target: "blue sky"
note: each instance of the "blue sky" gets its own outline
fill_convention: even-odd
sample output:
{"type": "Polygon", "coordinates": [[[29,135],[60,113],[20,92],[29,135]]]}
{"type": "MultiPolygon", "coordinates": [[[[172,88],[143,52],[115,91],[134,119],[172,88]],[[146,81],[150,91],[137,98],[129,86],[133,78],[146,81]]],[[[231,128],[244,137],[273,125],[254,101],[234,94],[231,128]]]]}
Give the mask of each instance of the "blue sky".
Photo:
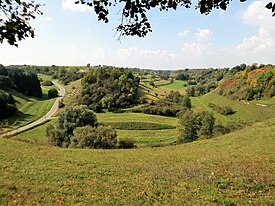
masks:
{"type": "Polygon", "coordinates": [[[156,9],[149,12],[148,16],[154,31],[144,38],[132,37],[123,38],[119,42],[114,29],[120,22],[119,8],[113,8],[109,23],[98,22],[96,17],[89,7],[74,5],[74,0],[40,1],[38,2],[47,4],[41,8],[44,14],[35,19],[32,23],[36,30],[36,35],[34,39],[29,39],[19,42],[19,48],[10,46],[6,43],[0,45],[0,63],[5,65],[16,64],[49,65],[85,65],[89,63],[93,65],[107,65],[159,69],[166,69],[224,67],[231,67],[238,64],[267,63],[275,64],[275,18],[271,18],[271,13],[263,7],[270,0],[248,0],[244,3],[233,1],[226,12],[216,10],[207,16],[199,14],[199,10],[181,8],[176,11],[160,12],[156,9]]]}

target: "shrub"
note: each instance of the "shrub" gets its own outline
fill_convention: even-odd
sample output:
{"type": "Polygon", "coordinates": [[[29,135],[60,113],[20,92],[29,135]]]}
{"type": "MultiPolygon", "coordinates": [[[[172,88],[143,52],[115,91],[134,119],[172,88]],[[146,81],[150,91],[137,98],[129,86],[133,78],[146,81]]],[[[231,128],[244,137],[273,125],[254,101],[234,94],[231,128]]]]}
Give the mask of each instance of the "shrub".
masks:
{"type": "Polygon", "coordinates": [[[208,106],[209,107],[213,109],[215,111],[223,115],[231,115],[235,113],[235,111],[229,106],[220,106],[213,103],[209,103],[208,106]]]}
{"type": "Polygon", "coordinates": [[[52,86],[53,85],[52,81],[48,80],[45,81],[41,83],[43,86],[52,86]]]}
{"type": "Polygon", "coordinates": [[[55,146],[63,147],[67,147],[68,146],[70,142],[69,138],[66,138],[65,133],[64,131],[57,128],[52,125],[48,125],[46,129],[46,137],[48,137],[48,139],[49,143],[55,146]]]}
{"type": "Polygon", "coordinates": [[[214,135],[222,135],[230,132],[230,129],[229,129],[223,125],[221,124],[217,124],[216,126],[215,124],[213,131],[214,135]]]}
{"type": "Polygon", "coordinates": [[[186,110],[185,112],[181,114],[180,119],[181,128],[180,129],[180,135],[179,142],[184,142],[182,143],[191,142],[199,138],[199,136],[203,135],[204,136],[210,137],[212,136],[215,123],[215,119],[213,115],[209,112],[203,111],[198,111],[194,112],[190,110],[186,110]]]}
{"type": "Polygon", "coordinates": [[[117,136],[116,132],[112,127],[108,126],[98,126],[95,131],[96,133],[96,139],[94,142],[94,148],[111,149],[115,148],[116,146],[117,140],[117,136]]]}
{"type": "Polygon", "coordinates": [[[118,148],[123,149],[129,149],[134,148],[136,147],[135,142],[136,141],[130,138],[122,138],[124,139],[120,139],[118,143],[118,148]]]}
{"type": "Polygon", "coordinates": [[[86,126],[82,127],[77,127],[74,131],[74,135],[71,139],[71,142],[70,147],[81,148],[94,148],[94,141],[96,138],[96,136],[95,127],[89,126],[86,126]]]}
{"type": "Polygon", "coordinates": [[[149,114],[167,116],[176,116],[179,111],[181,110],[181,106],[179,104],[165,100],[159,100],[157,101],[152,101],[150,104],[144,105],[138,108],[136,108],[131,111],[136,112],[137,112],[149,114]]]}
{"type": "Polygon", "coordinates": [[[48,92],[48,97],[49,99],[53,98],[58,97],[58,91],[57,90],[53,88],[54,89],[50,89],[48,92]]]}

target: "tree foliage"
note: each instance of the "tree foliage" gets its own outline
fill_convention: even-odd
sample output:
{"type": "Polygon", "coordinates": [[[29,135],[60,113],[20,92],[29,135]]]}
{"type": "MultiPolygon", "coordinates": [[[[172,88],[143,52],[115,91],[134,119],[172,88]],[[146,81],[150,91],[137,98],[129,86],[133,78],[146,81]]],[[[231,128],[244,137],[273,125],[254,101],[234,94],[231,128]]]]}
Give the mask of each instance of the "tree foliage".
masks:
{"type": "Polygon", "coordinates": [[[0,119],[2,119],[12,115],[16,112],[17,108],[16,109],[15,101],[12,95],[10,94],[8,94],[0,90],[0,119]]]}
{"type": "Polygon", "coordinates": [[[80,105],[82,106],[68,107],[59,115],[58,122],[57,126],[49,125],[46,129],[46,135],[50,143],[56,146],[63,147],[88,148],[92,148],[96,149],[98,148],[107,149],[111,149],[116,147],[117,140],[117,136],[116,132],[112,127],[108,126],[102,126],[97,124],[97,119],[93,111],[89,110],[87,106],[80,105]]]}
{"type": "Polygon", "coordinates": [[[0,89],[14,89],[28,96],[42,97],[42,92],[39,79],[38,78],[36,74],[30,71],[20,69],[15,66],[12,66],[7,68],[1,65],[0,66],[0,89]]]}
{"type": "Polygon", "coordinates": [[[186,110],[181,114],[180,119],[180,126],[181,124],[180,131],[180,136],[179,141],[182,142],[186,143],[187,142],[191,142],[197,139],[201,136],[211,137],[213,134],[213,132],[215,124],[215,119],[212,113],[205,111],[196,111],[186,110]]]}
{"type": "Polygon", "coordinates": [[[182,105],[186,111],[188,108],[190,110],[192,107],[192,105],[190,97],[187,93],[186,96],[185,94],[182,100],[182,105]]]}
{"type": "Polygon", "coordinates": [[[39,9],[40,5],[35,3],[35,1],[13,0],[1,0],[0,3],[0,44],[5,40],[11,45],[18,46],[17,42],[28,37],[34,37],[34,28],[30,25],[30,21],[35,18],[35,15],[43,14],[39,9]]]}
{"type": "Polygon", "coordinates": [[[73,131],[75,128],[88,125],[93,126],[97,125],[97,120],[96,116],[93,111],[89,110],[87,106],[81,105],[80,106],[70,107],[66,107],[63,112],[59,115],[58,122],[58,128],[62,130],[63,130],[66,135],[73,135],[73,131]]]}
{"type": "MultiPolygon", "coordinates": [[[[109,15],[110,7],[119,5],[122,7],[121,18],[121,22],[116,29],[122,36],[135,36],[143,37],[152,31],[151,26],[149,20],[147,16],[147,12],[157,7],[161,11],[175,10],[181,7],[190,8],[193,0],[154,0],[150,1],[146,0],[121,0],[117,1],[105,0],[98,1],[92,0],[77,0],[75,4],[85,4],[93,8],[98,18],[98,20],[107,23],[109,22],[109,15]]],[[[226,10],[231,0],[198,0],[196,7],[200,12],[202,14],[209,14],[213,9],[217,9],[226,10]]],[[[268,4],[268,8],[272,8],[273,10],[273,5],[268,4]]],[[[240,0],[241,2],[245,2],[247,0],[240,0]]]]}
{"type": "MultiPolygon", "coordinates": [[[[58,79],[65,85],[73,81],[75,81],[83,77],[83,72],[80,71],[87,67],[81,66],[59,66],[53,65],[49,66],[45,66],[25,65],[18,65],[16,66],[12,66],[12,68],[22,69],[23,70],[35,73],[39,73],[44,74],[50,76],[52,76],[53,79],[58,79]]],[[[47,86],[52,83],[48,82],[50,81],[46,81],[41,84],[49,84],[45,86],[47,86]]]]}
{"type": "Polygon", "coordinates": [[[255,65],[251,65],[244,68],[236,67],[232,68],[233,75],[232,75],[222,83],[219,86],[217,90],[218,94],[223,95],[229,97],[233,99],[244,100],[251,101],[249,100],[259,99],[263,97],[268,98],[275,96],[275,66],[271,65],[261,65],[259,66],[255,65]]]}
{"type": "Polygon", "coordinates": [[[74,131],[74,136],[72,137],[70,147],[82,148],[99,149],[99,148],[106,149],[112,149],[116,147],[117,140],[117,136],[116,132],[112,127],[108,126],[101,126],[95,127],[89,126],[86,126],[82,127],[77,127],[74,131]]]}
{"type": "Polygon", "coordinates": [[[48,97],[49,99],[53,98],[58,97],[58,91],[54,88],[50,89],[49,89],[48,93],[48,97]]]}
{"type": "Polygon", "coordinates": [[[139,81],[140,81],[138,77],[135,77],[131,71],[126,69],[110,67],[103,66],[93,69],[88,73],[84,75],[82,82],[82,86],[81,103],[88,106],[91,109],[95,111],[100,111],[105,108],[106,109],[111,110],[114,108],[123,108],[131,106],[135,104],[139,103],[140,96],[138,92],[139,81]]]}

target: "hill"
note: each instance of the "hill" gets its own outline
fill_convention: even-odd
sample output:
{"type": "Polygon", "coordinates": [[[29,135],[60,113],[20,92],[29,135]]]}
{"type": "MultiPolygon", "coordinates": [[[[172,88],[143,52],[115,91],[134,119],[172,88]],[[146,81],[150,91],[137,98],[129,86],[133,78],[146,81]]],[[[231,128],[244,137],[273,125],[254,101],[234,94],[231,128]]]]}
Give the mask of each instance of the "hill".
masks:
{"type": "Polygon", "coordinates": [[[263,121],[274,117],[275,109],[275,98],[255,100],[249,102],[245,101],[240,101],[234,100],[228,97],[221,96],[213,92],[199,97],[192,97],[192,103],[195,108],[200,108],[206,111],[209,111],[213,113],[217,121],[222,123],[235,122],[241,121],[249,124],[256,122],[263,121]],[[213,103],[217,105],[224,106],[230,106],[234,110],[234,114],[226,116],[219,113],[209,107],[209,103],[213,103]]]}
{"type": "Polygon", "coordinates": [[[127,150],[101,150],[67,149],[31,145],[26,143],[4,139],[0,139],[0,163],[1,167],[0,174],[0,205],[62,205],[183,205],[272,205],[274,201],[274,166],[275,157],[274,153],[275,147],[275,118],[265,122],[258,123],[250,127],[218,138],[181,145],[158,148],[150,148],[127,150]]]}
{"type": "Polygon", "coordinates": [[[238,72],[234,75],[224,80],[224,82],[220,84],[217,90],[217,93],[234,99],[241,100],[247,100],[247,101],[264,98],[270,98],[275,96],[275,66],[269,65],[261,67],[257,67],[252,65],[253,66],[248,66],[242,71],[238,72]]]}

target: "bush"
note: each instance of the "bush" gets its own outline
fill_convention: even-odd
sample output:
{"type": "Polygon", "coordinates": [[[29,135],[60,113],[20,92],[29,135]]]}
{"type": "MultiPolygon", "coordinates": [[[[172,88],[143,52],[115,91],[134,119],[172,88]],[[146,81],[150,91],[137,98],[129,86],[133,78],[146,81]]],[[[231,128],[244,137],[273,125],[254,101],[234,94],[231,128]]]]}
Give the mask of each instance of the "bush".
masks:
{"type": "Polygon", "coordinates": [[[96,149],[100,148],[105,149],[112,149],[116,147],[117,139],[117,135],[115,130],[109,126],[103,126],[95,127],[89,126],[85,126],[83,127],[79,127],[74,130],[74,134],[71,139],[71,142],[70,147],[81,148],[92,148],[96,149]]]}
{"type": "Polygon", "coordinates": [[[214,126],[214,130],[213,131],[214,135],[222,135],[230,132],[230,129],[229,129],[223,125],[222,124],[218,124],[214,126]]]}
{"type": "Polygon", "coordinates": [[[120,139],[118,144],[118,148],[123,149],[129,149],[134,148],[136,147],[135,142],[136,141],[130,138],[122,138],[124,139],[120,139]]]}
{"type": "Polygon", "coordinates": [[[212,113],[204,111],[196,111],[194,112],[190,110],[186,110],[180,117],[180,122],[181,126],[180,131],[180,135],[179,142],[187,143],[185,142],[191,142],[197,139],[201,136],[210,137],[213,135],[213,131],[215,123],[215,119],[212,113]]]}
{"type": "Polygon", "coordinates": [[[53,85],[52,81],[48,80],[45,81],[41,83],[43,86],[52,86],[53,85]]]}
{"type": "Polygon", "coordinates": [[[53,88],[54,89],[50,89],[48,92],[48,97],[49,99],[53,98],[58,97],[58,91],[57,90],[53,88]]]}
{"type": "Polygon", "coordinates": [[[48,138],[49,143],[55,146],[63,147],[67,147],[70,143],[70,139],[68,138],[66,138],[65,133],[64,131],[57,128],[52,125],[48,125],[46,129],[46,135],[48,138]]]}
{"type": "Polygon", "coordinates": [[[74,131],[74,135],[71,139],[71,142],[70,147],[79,148],[94,148],[94,141],[96,138],[95,127],[89,126],[85,126],[83,127],[77,127],[74,131]]]}
{"type": "Polygon", "coordinates": [[[96,141],[94,141],[94,148],[111,149],[115,148],[116,146],[117,140],[117,136],[116,132],[112,127],[108,126],[98,126],[96,129],[96,141]]]}
{"type": "Polygon", "coordinates": [[[231,115],[235,113],[235,111],[229,106],[220,106],[213,103],[209,103],[208,106],[209,107],[213,109],[215,111],[223,115],[231,115]]]}

